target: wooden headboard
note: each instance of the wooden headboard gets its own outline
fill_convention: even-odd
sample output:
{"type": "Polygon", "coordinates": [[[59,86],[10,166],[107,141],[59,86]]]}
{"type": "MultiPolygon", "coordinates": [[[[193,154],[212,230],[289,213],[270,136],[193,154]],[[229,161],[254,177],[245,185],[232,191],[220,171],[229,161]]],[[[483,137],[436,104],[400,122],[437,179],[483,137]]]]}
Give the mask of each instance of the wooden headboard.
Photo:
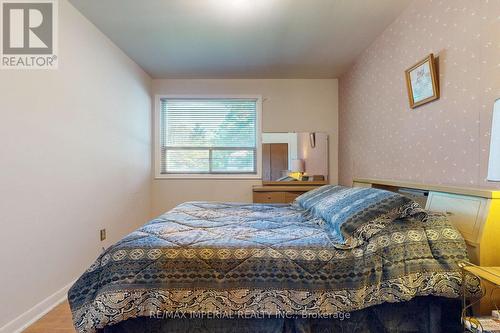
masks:
{"type": "Polygon", "coordinates": [[[472,263],[483,266],[500,266],[500,191],[485,189],[414,183],[410,182],[390,180],[356,178],[353,182],[353,186],[360,187],[373,187],[401,193],[410,197],[419,203],[428,210],[446,213],[453,224],[461,233],[466,241],[467,245],[469,258],[472,263]]]}

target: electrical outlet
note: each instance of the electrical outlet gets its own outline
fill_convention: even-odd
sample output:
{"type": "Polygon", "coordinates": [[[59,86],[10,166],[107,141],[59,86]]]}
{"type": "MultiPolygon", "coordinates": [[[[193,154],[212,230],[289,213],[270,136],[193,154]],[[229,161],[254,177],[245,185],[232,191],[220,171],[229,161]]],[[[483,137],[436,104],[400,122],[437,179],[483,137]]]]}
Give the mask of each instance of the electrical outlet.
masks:
{"type": "Polygon", "coordinates": [[[101,229],[100,232],[100,240],[103,241],[106,239],[106,229],[101,229]]]}

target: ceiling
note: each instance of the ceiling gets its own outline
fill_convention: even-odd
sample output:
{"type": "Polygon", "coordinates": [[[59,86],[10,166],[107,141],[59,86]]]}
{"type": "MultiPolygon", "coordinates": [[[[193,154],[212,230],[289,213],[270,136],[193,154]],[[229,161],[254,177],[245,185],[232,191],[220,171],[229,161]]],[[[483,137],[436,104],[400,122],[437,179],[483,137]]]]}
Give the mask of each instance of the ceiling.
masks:
{"type": "Polygon", "coordinates": [[[154,78],[336,78],[345,71],[358,55],[372,43],[379,34],[398,16],[412,0],[143,0],[71,0],[69,1],[140,66],[154,78]]]}

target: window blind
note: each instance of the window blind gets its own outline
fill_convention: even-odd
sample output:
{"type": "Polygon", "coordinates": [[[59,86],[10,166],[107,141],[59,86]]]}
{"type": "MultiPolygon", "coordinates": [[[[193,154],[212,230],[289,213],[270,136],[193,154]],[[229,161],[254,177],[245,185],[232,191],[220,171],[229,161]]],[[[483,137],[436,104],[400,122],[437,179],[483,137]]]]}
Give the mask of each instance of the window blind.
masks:
{"type": "Polygon", "coordinates": [[[206,99],[196,98],[192,99],[178,98],[162,98],[161,103],[161,131],[160,135],[161,151],[161,174],[256,174],[257,101],[253,99],[218,99],[210,98],[206,99]]]}

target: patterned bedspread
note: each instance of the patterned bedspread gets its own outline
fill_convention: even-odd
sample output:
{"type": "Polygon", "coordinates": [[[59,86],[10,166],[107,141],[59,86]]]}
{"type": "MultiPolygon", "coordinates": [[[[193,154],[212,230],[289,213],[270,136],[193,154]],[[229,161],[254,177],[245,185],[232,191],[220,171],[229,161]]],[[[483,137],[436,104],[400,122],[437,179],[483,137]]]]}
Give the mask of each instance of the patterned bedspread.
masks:
{"type": "Polygon", "coordinates": [[[385,302],[397,302],[409,300],[416,296],[432,295],[450,297],[459,297],[461,278],[456,263],[466,259],[465,245],[458,231],[449,225],[445,216],[431,214],[427,222],[411,219],[397,220],[360,247],[348,250],[335,249],[323,227],[307,218],[303,211],[288,205],[244,204],[204,202],[190,202],[181,205],[138,229],[105,251],[74,285],[68,293],[75,326],[79,332],[94,332],[98,329],[131,318],[169,313],[214,314],[225,316],[244,315],[329,315],[356,310],[385,302]]]}

